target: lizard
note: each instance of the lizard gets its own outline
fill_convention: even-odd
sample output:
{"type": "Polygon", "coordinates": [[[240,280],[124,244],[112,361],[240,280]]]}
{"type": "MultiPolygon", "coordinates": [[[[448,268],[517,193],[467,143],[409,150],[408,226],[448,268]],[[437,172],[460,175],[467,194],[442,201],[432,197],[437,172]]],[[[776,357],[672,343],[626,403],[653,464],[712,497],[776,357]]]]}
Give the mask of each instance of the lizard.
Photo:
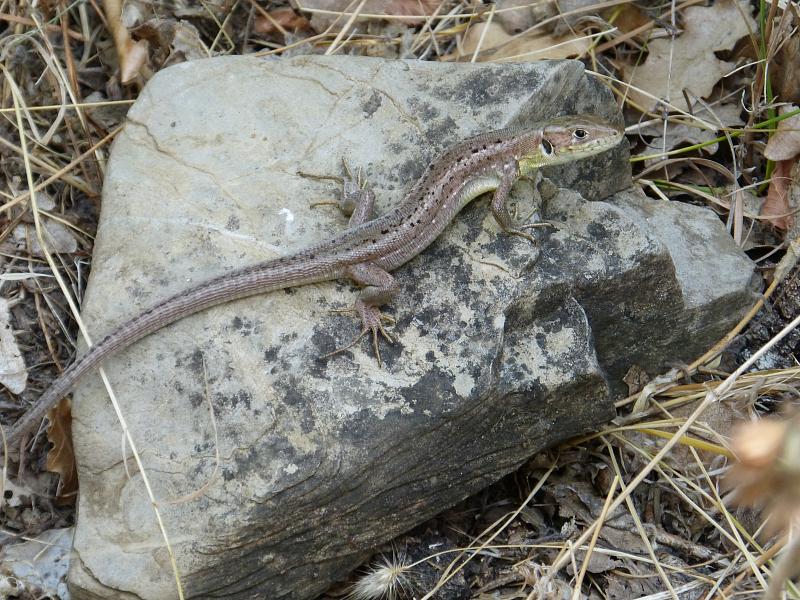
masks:
{"type": "Polygon", "coordinates": [[[623,130],[595,115],[569,115],[538,123],[514,126],[473,136],[453,146],[433,160],[397,206],[380,216],[373,218],[374,192],[362,182],[345,179],[342,196],[338,204],[350,216],[348,228],[341,233],[289,255],[228,272],[164,299],[118,326],[68,367],[15,423],[5,438],[9,448],[15,448],[57,402],[71,390],[81,377],[108,358],[147,336],[178,320],[211,307],[245,297],[291,287],[347,278],[362,289],[353,307],[361,321],[361,332],[349,345],[335,351],[346,350],[369,333],[379,362],[378,333],[392,341],[382,324],[387,318],[379,308],[390,302],[400,291],[397,282],[390,273],[426,249],[442,232],[464,206],[481,195],[492,192],[491,211],[503,232],[535,240],[524,230],[538,223],[516,225],[506,206],[507,197],[519,177],[532,177],[540,167],[560,164],[597,154],[614,147],[623,137],[623,130]]]}

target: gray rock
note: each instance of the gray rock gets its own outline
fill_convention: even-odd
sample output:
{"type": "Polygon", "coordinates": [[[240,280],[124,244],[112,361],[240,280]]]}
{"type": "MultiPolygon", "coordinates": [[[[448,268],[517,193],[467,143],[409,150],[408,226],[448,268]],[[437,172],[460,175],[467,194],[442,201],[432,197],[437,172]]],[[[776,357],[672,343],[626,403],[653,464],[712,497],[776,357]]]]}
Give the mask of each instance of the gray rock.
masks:
{"type": "MultiPolygon", "coordinates": [[[[398,342],[382,349],[386,367],[379,369],[366,341],[337,358],[319,359],[359,331],[356,322],[329,309],[350,306],[355,294],[346,282],[302,287],[230,303],[175,323],[108,362],[106,366],[155,489],[188,594],[198,598],[311,598],[360,562],[372,548],[498,479],[543,447],[598,427],[613,416],[613,395],[625,366],[633,362],[655,373],[670,359],[684,360],[725,331],[751,301],[751,264],[731,243],[715,218],[698,209],[654,202],[628,190],[605,202],[586,202],[611,195],[630,184],[626,148],[545,173],[564,190],[543,183],[544,212],[559,228],[539,230],[540,246],[500,233],[483,200],[468,207],[434,245],[396,273],[402,291],[392,310],[398,342]]],[[[297,177],[296,170],[337,174],[341,155],[366,168],[383,210],[397,202],[435,153],[469,134],[564,113],[614,113],[610,93],[584,75],[580,62],[456,65],[333,57],[267,61],[237,57],[177,65],[158,74],[141,94],[109,160],[103,208],[84,316],[97,336],[160,299],[230,269],[269,259],[338,232],[347,221],[331,207],[312,208],[309,202],[334,195],[333,185],[297,177]]],[[[82,490],[70,582],[73,598],[174,598],[174,578],[140,475],[120,449],[120,429],[98,377],[92,375],[75,393],[74,432],[82,490]]],[[[531,185],[523,182],[516,189],[522,215],[531,207],[531,185]]]]}

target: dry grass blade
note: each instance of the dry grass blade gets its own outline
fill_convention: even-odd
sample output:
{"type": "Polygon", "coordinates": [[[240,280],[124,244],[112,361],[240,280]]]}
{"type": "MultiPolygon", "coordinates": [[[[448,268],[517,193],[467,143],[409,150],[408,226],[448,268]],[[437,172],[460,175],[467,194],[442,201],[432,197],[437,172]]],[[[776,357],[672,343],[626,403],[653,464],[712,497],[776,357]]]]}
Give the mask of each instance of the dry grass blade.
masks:
{"type": "MultiPolygon", "coordinates": [[[[20,107],[22,95],[11,73],[0,63],[0,70],[6,75],[6,81],[11,85],[11,95],[16,111],[16,123],[28,185],[28,197],[40,248],[72,311],[87,342],[91,345],[91,339],[79,315],[79,311],[71,292],[62,277],[60,271],[48,249],[48,245],[42,234],[43,228],[40,217],[30,158],[27,147],[24,126],[20,107]]],[[[115,411],[142,478],[143,483],[150,498],[154,513],[163,537],[175,578],[178,596],[182,600],[184,597],[183,586],[170,540],[147,475],[123,415],[104,370],[100,368],[99,373],[108,390],[115,411]]],[[[7,461],[7,447],[4,460],[7,461]]]]}
{"type": "MultiPolygon", "coordinates": [[[[20,335],[34,348],[26,365],[34,384],[19,397],[1,401],[14,417],[73,355],[78,330],[86,331],[77,311],[93,244],[107,148],[119,131],[122,114],[151,74],[188,57],[230,55],[352,54],[439,61],[519,61],[544,56],[577,56],[616,96],[626,118],[636,184],[650,197],[665,202],[686,201],[711,207],[765,274],[766,290],[734,328],[699,358],[650,380],[637,381],[615,407],[626,410],[606,429],[571,441],[559,449],[559,459],[528,465],[482,495],[468,525],[444,528],[451,549],[427,556],[448,555],[438,581],[414,596],[431,598],[470,573],[473,593],[503,597],[589,595],[597,592],[618,597],[674,598],[684,595],[723,599],[767,588],[774,599],[800,557],[799,543],[782,534],[769,546],[756,533],[772,521],[726,509],[717,481],[736,456],[726,428],[704,411],[719,401],[727,415],[754,417],[799,401],[800,366],[753,361],[778,354],[776,346],[788,343],[798,319],[786,301],[796,284],[800,238],[786,230],[799,209],[789,204],[795,157],[791,119],[800,103],[797,51],[800,16],[795,5],[782,1],[744,6],[730,1],[677,0],[653,12],[627,0],[607,0],[576,6],[537,1],[498,3],[464,0],[386,0],[342,0],[322,2],[254,0],[181,5],[55,0],[43,3],[5,3],[0,9],[0,94],[6,103],[0,111],[6,129],[0,140],[4,188],[0,192],[0,253],[7,261],[0,283],[9,300],[25,306],[20,335]],[[707,27],[711,38],[728,32],[693,15],[719,14],[722,6],[738,7],[737,22],[756,23],[733,45],[713,49],[690,30],[707,27]],[[743,357],[742,342],[776,315],[789,322],[779,344],[776,327],[746,350],[762,349],[730,374],[743,357]],[[661,52],[665,92],[627,77],[634,65],[649,65],[661,52]],[[687,82],[681,55],[688,47],[697,48],[690,61],[714,65],[716,75],[687,82]],[[558,503],[560,486],[580,487],[588,509],[571,513],[558,503]],[[51,226],[65,231],[77,250],[58,254],[48,245],[51,226]],[[624,519],[632,548],[610,542],[618,519],[624,519]],[[193,42],[162,38],[162,27],[183,31],[193,42]],[[604,588],[621,580],[632,584],[625,593],[604,588]],[[776,208],[758,204],[783,190],[776,208]],[[573,582],[560,569],[571,563],[575,570],[573,582]],[[411,14],[387,14],[395,3],[411,14]],[[756,363],[761,371],[743,372],[756,363]]],[[[172,563],[178,596],[184,591],[159,504],[188,502],[203,494],[219,472],[220,456],[209,480],[187,496],[160,501],[151,487],[117,400],[101,370],[122,429],[122,455],[133,450],[129,476],[141,474],[172,563]]],[[[401,584],[425,561],[403,555],[374,568],[371,590],[382,589],[399,597],[412,592],[401,584]]],[[[506,265],[473,255],[471,260],[509,273],[506,265]]],[[[42,445],[37,438],[29,451],[32,465],[42,445]]],[[[66,473],[69,460],[62,457],[55,468],[66,473]]],[[[27,530],[9,526],[9,537],[27,530]]],[[[216,443],[216,419],[210,415],[216,443]]]]}
{"type": "MultiPolygon", "coordinates": [[[[718,401],[726,395],[736,380],[746,371],[773,346],[800,325],[800,316],[798,316],[733,373],[714,391],[709,391],[704,398],[673,436],[649,461],[636,475],[612,503],[609,510],[613,511],[628,498],[631,494],[660,463],[669,452],[678,444],[680,440],[709,406],[718,401]]],[[[576,540],[575,545],[584,544],[593,534],[595,528],[602,526],[601,521],[597,521],[576,540]]],[[[552,573],[558,572],[568,562],[568,554],[563,551],[551,566],[552,573]]]]}

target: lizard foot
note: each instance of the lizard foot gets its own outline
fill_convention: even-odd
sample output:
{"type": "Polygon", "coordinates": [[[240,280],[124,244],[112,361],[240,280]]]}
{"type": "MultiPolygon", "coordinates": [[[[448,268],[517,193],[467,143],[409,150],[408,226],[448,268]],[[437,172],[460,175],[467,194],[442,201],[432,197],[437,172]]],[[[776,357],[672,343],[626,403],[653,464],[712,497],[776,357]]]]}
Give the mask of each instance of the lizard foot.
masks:
{"type": "Polygon", "coordinates": [[[538,240],[525,230],[541,227],[555,227],[551,223],[543,221],[538,221],[534,222],[519,225],[517,228],[510,228],[505,230],[505,233],[522,237],[534,244],[539,244],[538,240]]]}
{"type": "Polygon", "coordinates": [[[365,304],[357,300],[355,306],[348,309],[335,309],[330,312],[337,313],[346,313],[355,312],[359,315],[362,324],[362,328],[360,332],[351,342],[324,355],[320,358],[326,358],[345,351],[353,347],[364,337],[369,334],[371,335],[373,348],[378,362],[379,367],[383,367],[379,349],[378,338],[379,334],[385,338],[388,343],[392,344],[395,340],[384,327],[383,323],[393,324],[397,321],[394,318],[381,312],[378,307],[365,304]]]}
{"type": "Polygon", "coordinates": [[[369,193],[367,181],[361,168],[351,169],[346,159],[342,158],[342,168],[345,176],[321,175],[298,171],[297,174],[302,177],[322,181],[335,181],[341,188],[341,197],[338,201],[328,199],[316,201],[310,204],[310,208],[327,205],[337,206],[345,215],[350,216],[358,209],[364,195],[369,193]]]}

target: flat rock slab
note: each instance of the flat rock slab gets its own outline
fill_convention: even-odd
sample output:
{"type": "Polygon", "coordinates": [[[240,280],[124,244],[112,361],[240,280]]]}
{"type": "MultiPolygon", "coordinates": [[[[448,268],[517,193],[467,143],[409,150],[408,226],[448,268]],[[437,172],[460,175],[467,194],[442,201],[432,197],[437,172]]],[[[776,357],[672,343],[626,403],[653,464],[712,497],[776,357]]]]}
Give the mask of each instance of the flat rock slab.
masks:
{"type": "MultiPolygon", "coordinates": [[[[714,214],[698,208],[651,201],[629,190],[600,203],[631,183],[625,144],[609,153],[544,173],[544,214],[557,228],[539,229],[540,245],[500,233],[483,200],[467,208],[433,246],[396,273],[402,291],[392,310],[398,342],[382,348],[385,365],[379,368],[366,341],[329,360],[319,357],[348,342],[359,331],[356,321],[330,311],[351,305],[355,294],[347,282],[307,286],[230,303],[175,323],[106,363],[106,367],[157,496],[189,598],[312,598],[364,559],[372,548],[509,473],[539,449],[597,427],[614,415],[612,400],[632,362],[655,374],[670,361],[686,360],[728,330],[752,301],[752,264],[734,247],[714,214]]],[[[298,176],[297,171],[338,175],[342,156],[364,169],[378,196],[378,212],[395,205],[437,152],[473,133],[580,111],[611,116],[616,110],[609,93],[570,61],[512,65],[464,65],[337,57],[266,60],[238,57],[182,64],[160,72],[143,91],[113,149],[84,316],[96,337],[159,300],[226,271],[280,256],[339,232],[347,222],[333,207],[311,207],[313,201],[335,196],[335,185],[298,176]]],[[[75,393],[74,431],[82,494],[69,584],[74,598],[166,598],[176,596],[170,562],[139,473],[120,449],[120,428],[98,377],[89,376],[75,393]]],[[[521,215],[530,208],[533,185],[522,181],[516,188],[521,215]]]]}

